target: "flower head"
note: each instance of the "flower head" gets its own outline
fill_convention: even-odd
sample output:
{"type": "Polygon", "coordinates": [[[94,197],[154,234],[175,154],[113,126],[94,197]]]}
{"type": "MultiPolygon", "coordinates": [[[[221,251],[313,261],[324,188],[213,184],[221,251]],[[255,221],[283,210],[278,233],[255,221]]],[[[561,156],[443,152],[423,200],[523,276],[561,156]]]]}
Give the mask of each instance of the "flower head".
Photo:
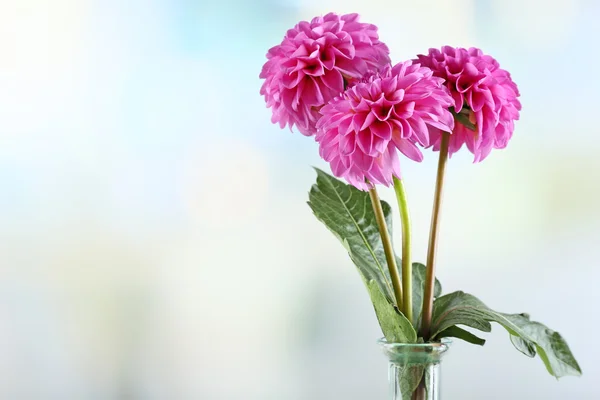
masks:
{"type": "Polygon", "coordinates": [[[359,22],[358,14],[337,15],[332,12],[322,17],[316,17],[311,22],[303,21],[287,32],[281,44],[270,49],[267,54],[268,61],[264,65],[259,77],[265,79],[260,92],[265,98],[268,107],[273,108],[272,123],[278,122],[282,128],[287,125],[291,128],[295,125],[302,134],[309,136],[316,134],[315,125],[320,116],[319,111],[321,107],[345,90],[348,82],[361,77],[370,70],[378,71],[384,66],[390,64],[389,51],[386,45],[378,40],[377,26],[359,22]]]}
{"type": "MultiPolygon", "coordinates": [[[[501,68],[495,59],[476,48],[468,49],[445,46],[440,49],[430,49],[428,55],[419,55],[416,61],[432,69],[435,76],[443,78],[454,100],[454,111],[476,126],[473,130],[458,122],[455,129],[450,136],[449,147],[449,154],[457,152],[465,144],[475,157],[475,162],[479,162],[488,156],[493,148],[500,149],[505,147],[512,136],[514,128],[514,121],[519,119],[520,103],[518,99],[519,93],[517,86],[512,80],[509,72],[501,68]]],[[[431,137],[434,150],[439,150],[440,142],[440,131],[432,130],[431,137]]]]}
{"type": "Polygon", "coordinates": [[[368,190],[370,186],[365,180],[375,184],[391,185],[393,176],[400,178],[400,168],[397,150],[414,161],[421,161],[423,156],[416,144],[427,147],[430,143],[428,129],[434,128],[450,131],[454,128],[454,120],[448,108],[452,103],[452,99],[440,78],[433,77],[431,70],[408,61],[384,69],[380,74],[371,76],[364,81],[357,84],[333,100],[321,110],[322,116],[317,125],[318,129],[316,139],[319,144],[320,156],[330,163],[334,175],[345,178],[349,183],[362,190],[368,190]]]}

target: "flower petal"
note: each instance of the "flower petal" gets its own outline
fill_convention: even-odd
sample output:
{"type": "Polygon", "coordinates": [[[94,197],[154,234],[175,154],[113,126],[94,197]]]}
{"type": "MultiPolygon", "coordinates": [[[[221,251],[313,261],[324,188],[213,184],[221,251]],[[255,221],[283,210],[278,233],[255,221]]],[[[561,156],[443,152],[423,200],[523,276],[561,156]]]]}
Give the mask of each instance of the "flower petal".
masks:
{"type": "Polygon", "coordinates": [[[417,162],[421,162],[423,159],[423,155],[416,145],[411,141],[407,139],[402,139],[393,142],[400,152],[410,159],[417,162]]]}

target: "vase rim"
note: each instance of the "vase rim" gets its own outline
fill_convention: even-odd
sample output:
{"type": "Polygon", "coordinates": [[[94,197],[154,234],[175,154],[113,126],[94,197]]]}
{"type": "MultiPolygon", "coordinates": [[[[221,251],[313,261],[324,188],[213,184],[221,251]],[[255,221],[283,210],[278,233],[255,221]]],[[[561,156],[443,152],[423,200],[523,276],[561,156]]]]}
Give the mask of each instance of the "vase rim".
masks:
{"type": "Polygon", "coordinates": [[[377,343],[384,348],[390,350],[405,348],[428,348],[435,349],[439,352],[445,352],[449,347],[452,343],[452,340],[448,338],[443,338],[438,342],[416,343],[403,343],[397,342],[391,343],[387,341],[388,340],[383,337],[379,339],[378,338],[377,343]]]}

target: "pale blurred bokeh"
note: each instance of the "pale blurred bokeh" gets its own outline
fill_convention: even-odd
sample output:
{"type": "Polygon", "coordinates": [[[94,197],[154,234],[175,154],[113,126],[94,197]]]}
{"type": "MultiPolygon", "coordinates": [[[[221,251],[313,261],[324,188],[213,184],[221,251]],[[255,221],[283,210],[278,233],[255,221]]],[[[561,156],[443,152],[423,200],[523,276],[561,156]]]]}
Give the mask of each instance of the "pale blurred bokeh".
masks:
{"type": "MultiPolygon", "coordinates": [[[[270,124],[270,113],[259,94],[259,73],[267,52],[295,22],[331,11],[360,13],[365,21],[376,23],[396,62],[445,44],[480,47],[497,58],[521,88],[523,112],[508,150],[495,152],[482,164],[473,165],[467,153],[452,158],[449,168],[438,271],[446,292],[461,289],[474,293],[491,306],[506,312],[526,312],[565,335],[582,367],[585,376],[557,381],[548,375],[539,359],[530,360],[513,349],[505,332],[496,325],[483,349],[456,342],[443,365],[443,391],[446,399],[600,399],[597,335],[599,329],[600,157],[598,50],[600,3],[594,0],[387,1],[327,0],[294,1],[134,0],[0,0],[0,398],[9,400],[230,399],[262,400],[387,399],[387,366],[374,341],[381,335],[365,289],[341,245],[312,215],[305,202],[314,177],[311,164],[326,168],[312,140],[270,124]]],[[[430,153],[423,164],[403,163],[413,215],[416,259],[424,260],[436,159],[430,153]]],[[[389,189],[382,197],[394,200],[389,189]]]]}

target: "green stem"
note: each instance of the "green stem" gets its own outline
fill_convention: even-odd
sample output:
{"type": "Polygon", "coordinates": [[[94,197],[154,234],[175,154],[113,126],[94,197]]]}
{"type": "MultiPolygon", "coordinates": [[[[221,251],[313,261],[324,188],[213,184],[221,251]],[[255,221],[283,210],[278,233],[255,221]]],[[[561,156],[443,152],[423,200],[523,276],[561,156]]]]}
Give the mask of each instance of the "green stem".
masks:
{"type": "Polygon", "coordinates": [[[402,275],[403,307],[402,311],[409,321],[413,322],[412,301],[412,273],[411,250],[411,226],[407,200],[405,189],[402,181],[394,176],[394,188],[398,203],[402,228],[402,275]]]}
{"type": "Polygon", "coordinates": [[[370,197],[383,245],[385,255],[390,275],[392,281],[397,308],[402,311],[402,287],[393,249],[391,238],[387,226],[378,193],[374,185],[373,188],[369,190],[370,197]]]}
{"type": "Polygon", "coordinates": [[[442,195],[445,171],[448,155],[449,133],[443,132],[441,141],[435,190],[427,256],[425,285],[423,299],[421,334],[425,341],[429,340],[430,334],[433,304],[433,299],[435,280],[435,257],[436,253],[442,195]]]}

